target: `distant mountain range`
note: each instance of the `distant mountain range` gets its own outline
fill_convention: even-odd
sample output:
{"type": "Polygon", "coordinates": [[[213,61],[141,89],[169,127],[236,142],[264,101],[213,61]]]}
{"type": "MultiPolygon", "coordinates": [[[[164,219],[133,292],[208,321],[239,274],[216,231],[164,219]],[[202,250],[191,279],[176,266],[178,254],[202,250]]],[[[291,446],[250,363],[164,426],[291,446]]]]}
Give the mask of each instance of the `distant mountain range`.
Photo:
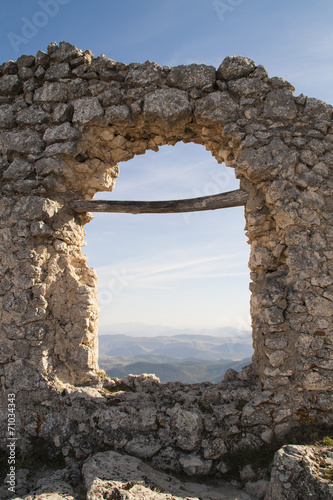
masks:
{"type": "Polygon", "coordinates": [[[228,337],[181,333],[177,335],[151,337],[153,336],[135,337],[123,334],[99,335],[99,365],[112,377],[122,378],[128,374],[154,373],[163,382],[178,380],[185,383],[192,383],[204,381],[210,381],[216,383],[222,380],[227,369],[231,367],[237,370],[250,363],[253,352],[251,332],[238,332],[238,336],[228,337]]]}
{"type": "Polygon", "coordinates": [[[194,335],[201,335],[219,337],[226,337],[228,338],[241,336],[245,334],[251,337],[251,331],[237,328],[231,326],[223,327],[213,327],[203,328],[185,327],[187,328],[169,326],[156,324],[149,324],[134,322],[129,322],[125,323],[118,323],[100,326],[99,331],[99,336],[119,334],[127,335],[133,337],[155,337],[159,336],[194,335]]]}
{"type": "Polygon", "coordinates": [[[142,337],[132,337],[120,334],[99,336],[99,359],[104,361],[109,357],[119,357],[123,356],[136,357],[150,361],[150,357],[154,355],[181,360],[190,358],[209,361],[228,360],[239,360],[252,355],[253,351],[251,334],[247,332],[237,337],[216,337],[205,335],[188,335],[184,334],[172,336],[142,337]]]}

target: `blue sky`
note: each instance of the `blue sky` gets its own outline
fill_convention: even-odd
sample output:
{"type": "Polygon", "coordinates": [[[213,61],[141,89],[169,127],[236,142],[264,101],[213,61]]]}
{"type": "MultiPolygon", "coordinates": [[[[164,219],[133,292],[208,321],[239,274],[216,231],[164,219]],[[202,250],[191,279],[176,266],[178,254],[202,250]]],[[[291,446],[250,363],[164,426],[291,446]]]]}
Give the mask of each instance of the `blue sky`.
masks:
{"type": "MultiPolygon", "coordinates": [[[[329,0],[164,0],[93,0],[14,0],[8,3],[2,0],[0,26],[0,56],[2,62],[45,49],[50,42],[69,41],[83,50],[90,49],[95,56],[102,53],[115,60],[127,63],[151,60],[163,65],[202,63],[217,67],[227,55],[237,54],[249,57],[267,68],[270,76],[282,76],[294,84],[297,95],[301,93],[332,103],[333,65],[333,2],[329,0]]],[[[247,266],[249,251],[244,230],[245,222],[242,207],[204,213],[164,215],[95,214],[95,220],[87,226],[87,245],[83,250],[89,257],[89,264],[97,270],[99,282],[101,332],[105,333],[116,323],[132,322],[198,328],[226,326],[249,329],[249,272],[247,266]]],[[[99,194],[98,198],[121,199],[171,199],[201,196],[238,188],[232,170],[218,164],[202,146],[181,143],[173,147],[162,147],[158,153],[151,152],[120,165],[120,176],[111,195],[99,194]]]]}

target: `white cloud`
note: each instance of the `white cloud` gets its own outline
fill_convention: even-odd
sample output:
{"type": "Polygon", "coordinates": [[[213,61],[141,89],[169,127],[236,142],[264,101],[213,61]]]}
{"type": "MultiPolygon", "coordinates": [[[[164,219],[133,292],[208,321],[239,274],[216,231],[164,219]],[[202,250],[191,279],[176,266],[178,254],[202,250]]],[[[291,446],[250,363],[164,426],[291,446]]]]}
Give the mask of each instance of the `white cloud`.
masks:
{"type": "Polygon", "coordinates": [[[165,253],[157,258],[144,261],[138,261],[130,260],[118,263],[117,265],[107,266],[95,269],[100,277],[99,283],[99,287],[103,289],[108,288],[117,288],[123,283],[125,287],[136,288],[169,289],[181,281],[208,279],[214,279],[223,277],[244,276],[249,274],[245,264],[247,257],[246,252],[240,252],[236,254],[200,257],[190,259],[186,258],[186,249],[181,249],[174,253],[165,253]]]}

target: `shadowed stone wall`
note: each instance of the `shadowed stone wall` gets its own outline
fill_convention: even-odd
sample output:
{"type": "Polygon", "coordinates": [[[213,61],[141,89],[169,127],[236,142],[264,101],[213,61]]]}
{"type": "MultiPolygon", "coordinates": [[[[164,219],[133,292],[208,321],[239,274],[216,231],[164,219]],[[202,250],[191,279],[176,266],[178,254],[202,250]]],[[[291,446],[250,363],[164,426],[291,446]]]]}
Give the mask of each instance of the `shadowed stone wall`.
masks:
{"type": "MultiPolygon", "coordinates": [[[[250,428],[257,441],[248,440],[246,446],[258,446],[273,439],[273,428],[278,436],[297,423],[330,423],[332,409],[333,341],[333,257],[332,178],[333,152],[332,107],[321,101],[301,95],[294,98],[292,85],[280,77],[270,78],[263,67],[244,57],[227,57],[216,71],[212,66],[198,65],[163,67],[151,62],[127,65],[80,50],[65,42],[49,45],[47,54],[39,51],[36,56],[23,56],[0,66],[0,99],[1,233],[0,298],[1,302],[0,375],[3,390],[17,393],[22,436],[41,435],[53,439],[57,447],[74,432],[69,422],[81,423],[81,451],[102,440],[115,417],[112,413],[94,428],[91,417],[103,402],[97,363],[98,306],[96,276],[81,251],[84,240],[84,225],[91,220],[90,214],[78,215],[70,208],[71,200],[91,200],[97,191],[112,191],[118,174],[117,163],[167,144],[173,145],[180,141],[202,144],[218,161],[234,168],[241,188],[250,194],[245,209],[246,230],[250,245],[251,309],[254,351],[253,365],[238,376],[230,374],[220,387],[210,386],[208,398],[202,407],[193,399],[197,417],[203,411],[211,412],[217,400],[232,413],[218,411],[204,429],[186,414],[183,420],[177,412],[179,425],[160,432],[154,424],[124,424],[124,419],[118,419],[124,427],[108,444],[119,448],[128,447],[134,432],[155,433],[157,456],[170,444],[182,447],[176,439],[170,442],[171,428],[181,433],[189,418],[198,434],[196,442],[183,446],[184,453],[202,453],[210,463],[218,453],[202,451],[204,431],[216,439],[225,439],[215,429],[225,427],[226,436],[240,436],[233,443],[240,443],[242,430],[250,428]],[[70,414],[69,403],[59,412],[59,393],[76,396],[85,409],[70,414]],[[96,387],[77,390],[72,385],[96,387]]],[[[129,409],[139,403],[125,395],[129,409]]],[[[127,381],[131,390],[137,390],[135,378],[127,381]]],[[[154,405],[159,408],[157,394],[164,388],[157,389],[154,405]]]]}

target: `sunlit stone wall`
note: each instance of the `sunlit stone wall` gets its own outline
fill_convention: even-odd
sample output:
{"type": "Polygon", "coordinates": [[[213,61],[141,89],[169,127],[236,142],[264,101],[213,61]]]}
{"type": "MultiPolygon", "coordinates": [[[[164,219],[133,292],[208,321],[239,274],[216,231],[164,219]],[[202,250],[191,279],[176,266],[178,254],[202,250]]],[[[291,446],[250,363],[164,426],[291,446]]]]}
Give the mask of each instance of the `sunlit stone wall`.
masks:
{"type": "MultiPolygon", "coordinates": [[[[0,66],[0,99],[1,233],[0,298],[1,302],[0,375],[3,390],[17,393],[26,433],[51,436],[61,445],[61,439],[53,437],[66,412],[60,417],[58,397],[60,392],[74,385],[100,387],[97,360],[98,309],[96,276],[81,251],[84,240],[84,226],[91,218],[90,214],[78,215],[71,208],[72,200],[91,200],[97,191],[112,191],[118,174],[118,163],[166,144],[173,145],[180,141],[203,144],[219,162],[234,168],[241,188],[249,193],[244,222],[251,247],[250,267],[251,309],[254,351],[251,380],[263,398],[248,402],[248,410],[236,409],[239,427],[266,425],[256,433],[261,436],[268,428],[303,421],[328,421],[332,406],[333,348],[332,316],[333,312],[333,259],[332,178],[333,154],[332,107],[321,101],[301,95],[294,98],[292,85],[281,78],[269,77],[265,68],[244,57],[228,56],[218,68],[202,65],[161,67],[151,61],[125,65],[62,42],[48,46],[48,53],[39,51],[36,56],[23,56],[0,66]],[[258,411],[266,415],[261,422],[256,416],[258,411]]],[[[239,376],[240,383],[249,384],[249,370],[239,376]]],[[[225,416],[216,417],[215,425],[220,426],[225,416]]]]}

